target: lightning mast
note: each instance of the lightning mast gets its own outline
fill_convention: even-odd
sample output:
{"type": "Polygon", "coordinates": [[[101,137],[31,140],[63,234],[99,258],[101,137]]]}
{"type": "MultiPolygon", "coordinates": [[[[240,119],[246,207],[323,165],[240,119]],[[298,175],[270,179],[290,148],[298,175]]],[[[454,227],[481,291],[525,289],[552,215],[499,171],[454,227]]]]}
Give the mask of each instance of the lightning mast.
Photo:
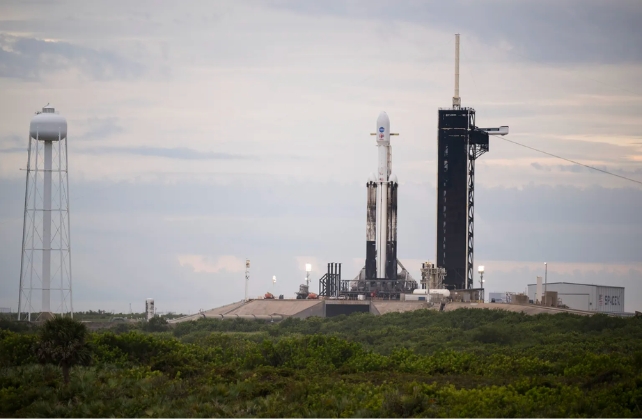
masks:
{"type": "Polygon", "coordinates": [[[460,109],[461,105],[461,99],[459,96],[459,60],[460,38],[460,34],[455,34],[455,87],[453,101],[453,109],[460,109]]]}

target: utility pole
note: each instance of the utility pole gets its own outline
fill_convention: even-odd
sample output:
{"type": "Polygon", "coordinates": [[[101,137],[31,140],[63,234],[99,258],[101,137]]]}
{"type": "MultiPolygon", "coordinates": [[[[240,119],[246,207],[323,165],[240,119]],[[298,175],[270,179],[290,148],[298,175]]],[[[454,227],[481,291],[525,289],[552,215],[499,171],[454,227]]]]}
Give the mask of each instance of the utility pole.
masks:
{"type": "Polygon", "coordinates": [[[545,279],[544,292],[544,296],[545,306],[547,306],[549,305],[547,293],[547,262],[545,262],[545,279]]]}
{"type": "Polygon", "coordinates": [[[250,260],[246,258],[245,282],[245,302],[249,301],[248,300],[248,286],[249,278],[250,260]]]}
{"type": "Polygon", "coordinates": [[[484,266],[479,266],[478,269],[478,271],[480,275],[480,287],[482,290],[482,302],[486,301],[485,300],[485,296],[484,287],[483,282],[484,284],[483,278],[484,270],[484,266]]]}

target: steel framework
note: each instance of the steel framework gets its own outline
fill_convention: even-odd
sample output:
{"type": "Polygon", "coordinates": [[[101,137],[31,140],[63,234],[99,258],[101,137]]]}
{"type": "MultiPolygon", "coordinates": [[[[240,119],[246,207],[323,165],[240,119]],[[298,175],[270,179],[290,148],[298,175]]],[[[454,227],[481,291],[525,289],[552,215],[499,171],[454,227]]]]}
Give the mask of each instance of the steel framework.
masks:
{"type": "Polygon", "coordinates": [[[66,136],[55,141],[42,141],[29,135],[23,229],[18,310],[18,320],[31,320],[32,313],[69,313],[73,318],[69,201],[68,162],[67,143],[66,136]],[[38,298],[39,293],[42,303],[38,310],[33,301],[38,298]],[[53,301],[51,291],[54,291],[53,301]]]}
{"type": "Polygon", "coordinates": [[[338,297],[341,287],[341,263],[328,263],[328,268],[327,272],[324,276],[319,279],[319,295],[326,297],[338,297]]]}
{"type": "Polygon", "coordinates": [[[359,295],[363,295],[365,299],[370,299],[377,298],[387,300],[399,300],[401,294],[406,294],[410,293],[417,288],[417,282],[414,280],[404,280],[400,279],[392,280],[384,278],[376,278],[378,279],[352,280],[341,280],[340,295],[344,296],[348,299],[357,299],[359,295]]]}
{"type": "Polygon", "coordinates": [[[474,202],[475,160],[489,150],[488,133],[478,129],[475,124],[475,110],[471,108],[461,108],[457,109],[439,109],[438,147],[438,169],[437,182],[438,186],[437,231],[437,267],[446,268],[445,287],[449,289],[465,289],[473,287],[474,245],[474,202]]]}

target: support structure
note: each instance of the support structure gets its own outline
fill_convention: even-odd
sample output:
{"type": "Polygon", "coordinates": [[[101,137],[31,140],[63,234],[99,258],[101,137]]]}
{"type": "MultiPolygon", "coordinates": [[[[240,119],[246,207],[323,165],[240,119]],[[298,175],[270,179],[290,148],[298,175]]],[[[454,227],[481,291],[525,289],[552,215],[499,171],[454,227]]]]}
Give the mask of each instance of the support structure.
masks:
{"type": "Polygon", "coordinates": [[[451,290],[473,288],[474,272],[474,215],[475,193],[475,161],[483,154],[489,151],[489,135],[508,135],[508,126],[496,128],[477,128],[476,123],[476,114],[473,108],[461,107],[461,99],[459,95],[459,34],[456,34],[455,65],[455,90],[452,109],[440,109],[438,116],[438,163],[437,188],[437,266],[446,269],[444,287],[451,290]]]}
{"type": "Polygon", "coordinates": [[[440,268],[436,266],[432,263],[428,261],[423,263],[421,269],[421,277],[420,288],[429,290],[440,289],[444,289],[444,279],[446,275],[446,272],[444,268],[440,268]]]}
{"type": "Polygon", "coordinates": [[[319,283],[319,295],[325,297],[338,297],[340,293],[341,289],[341,263],[328,263],[327,272],[324,276],[320,278],[319,283]]]}
{"type": "Polygon", "coordinates": [[[69,313],[73,318],[69,198],[67,132],[67,124],[65,119],[56,113],[54,108],[47,105],[31,121],[29,138],[23,226],[18,313],[18,320],[37,320],[31,316],[39,312],[38,320],[48,319],[54,312],[62,314],[69,313]],[[39,307],[35,302],[39,298],[41,302],[39,307]]]}

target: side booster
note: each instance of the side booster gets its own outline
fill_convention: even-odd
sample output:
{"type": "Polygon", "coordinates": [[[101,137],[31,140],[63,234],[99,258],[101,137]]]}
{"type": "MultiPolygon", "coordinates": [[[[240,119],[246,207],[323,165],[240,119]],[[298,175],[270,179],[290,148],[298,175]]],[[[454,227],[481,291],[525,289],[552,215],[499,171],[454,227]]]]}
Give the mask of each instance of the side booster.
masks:
{"type": "Polygon", "coordinates": [[[371,175],[367,183],[366,265],[366,279],[383,278],[393,280],[397,278],[397,196],[398,182],[396,176],[391,171],[390,121],[386,113],[382,111],[377,120],[376,141],[378,148],[378,173],[371,175]]]}

